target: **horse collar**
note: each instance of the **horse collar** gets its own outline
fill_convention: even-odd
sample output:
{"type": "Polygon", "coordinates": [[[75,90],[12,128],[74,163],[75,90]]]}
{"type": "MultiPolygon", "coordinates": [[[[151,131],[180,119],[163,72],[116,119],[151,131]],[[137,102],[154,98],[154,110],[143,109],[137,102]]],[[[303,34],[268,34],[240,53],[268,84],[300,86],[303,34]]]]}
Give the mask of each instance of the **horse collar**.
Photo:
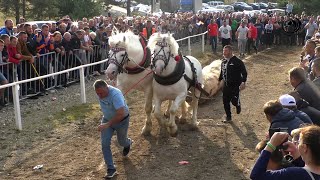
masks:
{"type": "Polygon", "coordinates": [[[128,74],[137,74],[145,70],[145,68],[149,67],[151,63],[151,53],[149,48],[147,47],[146,42],[144,38],[140,37],[140,39],[139,39],[142,46],[144,55],[142,60],[138,65],[137,67],[131,68],[127,67],[124,69],[126,69],[128,74]]]}

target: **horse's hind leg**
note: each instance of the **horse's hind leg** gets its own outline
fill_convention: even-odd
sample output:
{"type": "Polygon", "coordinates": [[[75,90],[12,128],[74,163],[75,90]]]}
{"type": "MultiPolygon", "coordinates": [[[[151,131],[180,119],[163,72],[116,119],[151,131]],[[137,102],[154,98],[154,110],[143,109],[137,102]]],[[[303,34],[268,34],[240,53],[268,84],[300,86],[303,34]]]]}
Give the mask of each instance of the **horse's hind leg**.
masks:
{"type": "Polygon", "coordinates": [[[169,118],[170,114],[170,108],[172,104],[172,100],[169,100],[168,103],[168,105],[164,115],[166,118],[169,118]]]}
{"type": "Polygon", "coordinates": [[[186,102],[187,101],[183,101],[181,105],[181,115],[179,119],[180,119],[180,123],[183,124],[185,124],[187,120],[188,106],[186,102]]]}
{"type": "Polygon", "coordinates": [[[151,114],[153,106],[152,105],[153,93],[152,89],[150,89],[145,92],[145,111],[147,116],[144,127],[142,129],[142,135],[149,135],[152,129],[152,125],[151,114]]]}
{"type": "Polygon", "coordinates": [[[200,96],[200,92],[199,90],[195,90],[192,98],[192,102],[191,104],[193,112],[192,115],[191,129],[194,130],[198,129],[198,125],[199,123],[197,121],[197,117],[198,103],[199,99],[198,99],[200,96]]]}

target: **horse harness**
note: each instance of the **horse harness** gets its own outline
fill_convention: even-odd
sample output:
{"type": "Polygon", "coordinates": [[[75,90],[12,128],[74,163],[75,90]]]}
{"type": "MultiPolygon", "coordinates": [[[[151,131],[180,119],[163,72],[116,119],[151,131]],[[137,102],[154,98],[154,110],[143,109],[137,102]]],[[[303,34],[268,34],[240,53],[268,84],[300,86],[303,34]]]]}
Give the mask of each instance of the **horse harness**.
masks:
{"type": "MultiPolygon", "coordinates": [[[[209,96],[209,93],[204,90],[201,85],[202,84],[198,82],[197,74],[197,70],[194,66],[194,65],[188,57],[184,56],[183,57],[180,51],[179,54],[179,60],[176,65],[174,71],[169,75],[164,77],[159,75],[155,74],[155,71],[153,74],[155,81],[160,84],[165,86],[172,85],[178,82],[182,77],[183,76],[186,81],[190,84],[188,88],[188,91],[192,86],[194,87],[207,96],[209,96]],[[192,79],[188,77],[185,73],[185,59],[190,64],[193,78],[192,79]]],[[[171,57],[176,58],[171,53],[170,51],[167,57],[165,54],[164,47],[168,46],[167,43],[163,42],[157,42],[157,45],[161,47],[161,49],[156,53],[154,53],[154,56],[152,60],[152,64],[155,64],[156,60],[160,60],[164,61],[165,65],[164,69],[166,68],[168,64],[171,57]],[[162,51],[164,55],[160,55],[158,54],[162,51]]]]}
{"type": "Polygon", "coordinates": [[[130,60],[128,57],[128,55],[125,48],[116,47],[112,48],[111,47],[112,52],[113,52],[109,58],[108,63],[108,65],[112,63],[116,65],[118,67],[118,71],[119,73],[136,74],[140,73],[150,66],[151,62],[151,52],[149,48],[148,48],[146,44],[146,40],[142,37],[140,36],[139,40],[143,48],[144,54],[142,61],[138,64],[137,63],[137,67],[132,68],[126,67],[124,67],[124,64],[129,62],[130,60]],[[116,54],[120,52],[125,50],[125,54],[124,54],[120,63],[117,61],[116,54]]]}

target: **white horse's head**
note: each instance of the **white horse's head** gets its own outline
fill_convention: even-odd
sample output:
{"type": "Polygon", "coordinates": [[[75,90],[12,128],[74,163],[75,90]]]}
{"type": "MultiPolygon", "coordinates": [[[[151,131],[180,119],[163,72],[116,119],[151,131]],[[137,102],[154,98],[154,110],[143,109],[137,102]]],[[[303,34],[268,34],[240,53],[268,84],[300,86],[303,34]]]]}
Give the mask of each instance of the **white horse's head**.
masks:
{"type": "Polygon", "coordinates": [[[156,33],[151,36],[148,43],[148,46],[153,52],[152,62],[153,68],[156,74],[160,75],[170,62],[171,60],[174,61],[174,57],[179,56],[179,46],[175,39],[173,38],[171,34],[164,34],[156,33]]]}
{"type": "Polygon", "coordinates": [[[116,78],[118,74],[124,71],[125,71],[124,66],[124,65],[128,63],[129,59],[131,59],[130,55],[134,56],[132,52],[140,52],[138,48],[136,43],[139,42],[139,37],[131,32],[127,32],[125,33],[121,33],[115,34],[109,38],[109,42],[110,48],[109,54],[108,67],[106,71],[108,78],[112,80],[116,78]]]}

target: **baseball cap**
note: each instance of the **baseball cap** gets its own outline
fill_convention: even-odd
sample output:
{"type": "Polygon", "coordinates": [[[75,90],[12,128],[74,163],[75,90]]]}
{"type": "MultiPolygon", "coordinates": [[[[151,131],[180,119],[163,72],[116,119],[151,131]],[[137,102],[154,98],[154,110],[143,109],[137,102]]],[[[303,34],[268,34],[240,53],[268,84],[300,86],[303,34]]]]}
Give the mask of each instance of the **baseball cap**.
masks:
{"type": "Polygon", "coordinates": [[[296,101],[294,97],[288,94],[286,94],[281,96],[280,96],[279,100],[283,107],[284,106],[296,106],[296,101]]]}

